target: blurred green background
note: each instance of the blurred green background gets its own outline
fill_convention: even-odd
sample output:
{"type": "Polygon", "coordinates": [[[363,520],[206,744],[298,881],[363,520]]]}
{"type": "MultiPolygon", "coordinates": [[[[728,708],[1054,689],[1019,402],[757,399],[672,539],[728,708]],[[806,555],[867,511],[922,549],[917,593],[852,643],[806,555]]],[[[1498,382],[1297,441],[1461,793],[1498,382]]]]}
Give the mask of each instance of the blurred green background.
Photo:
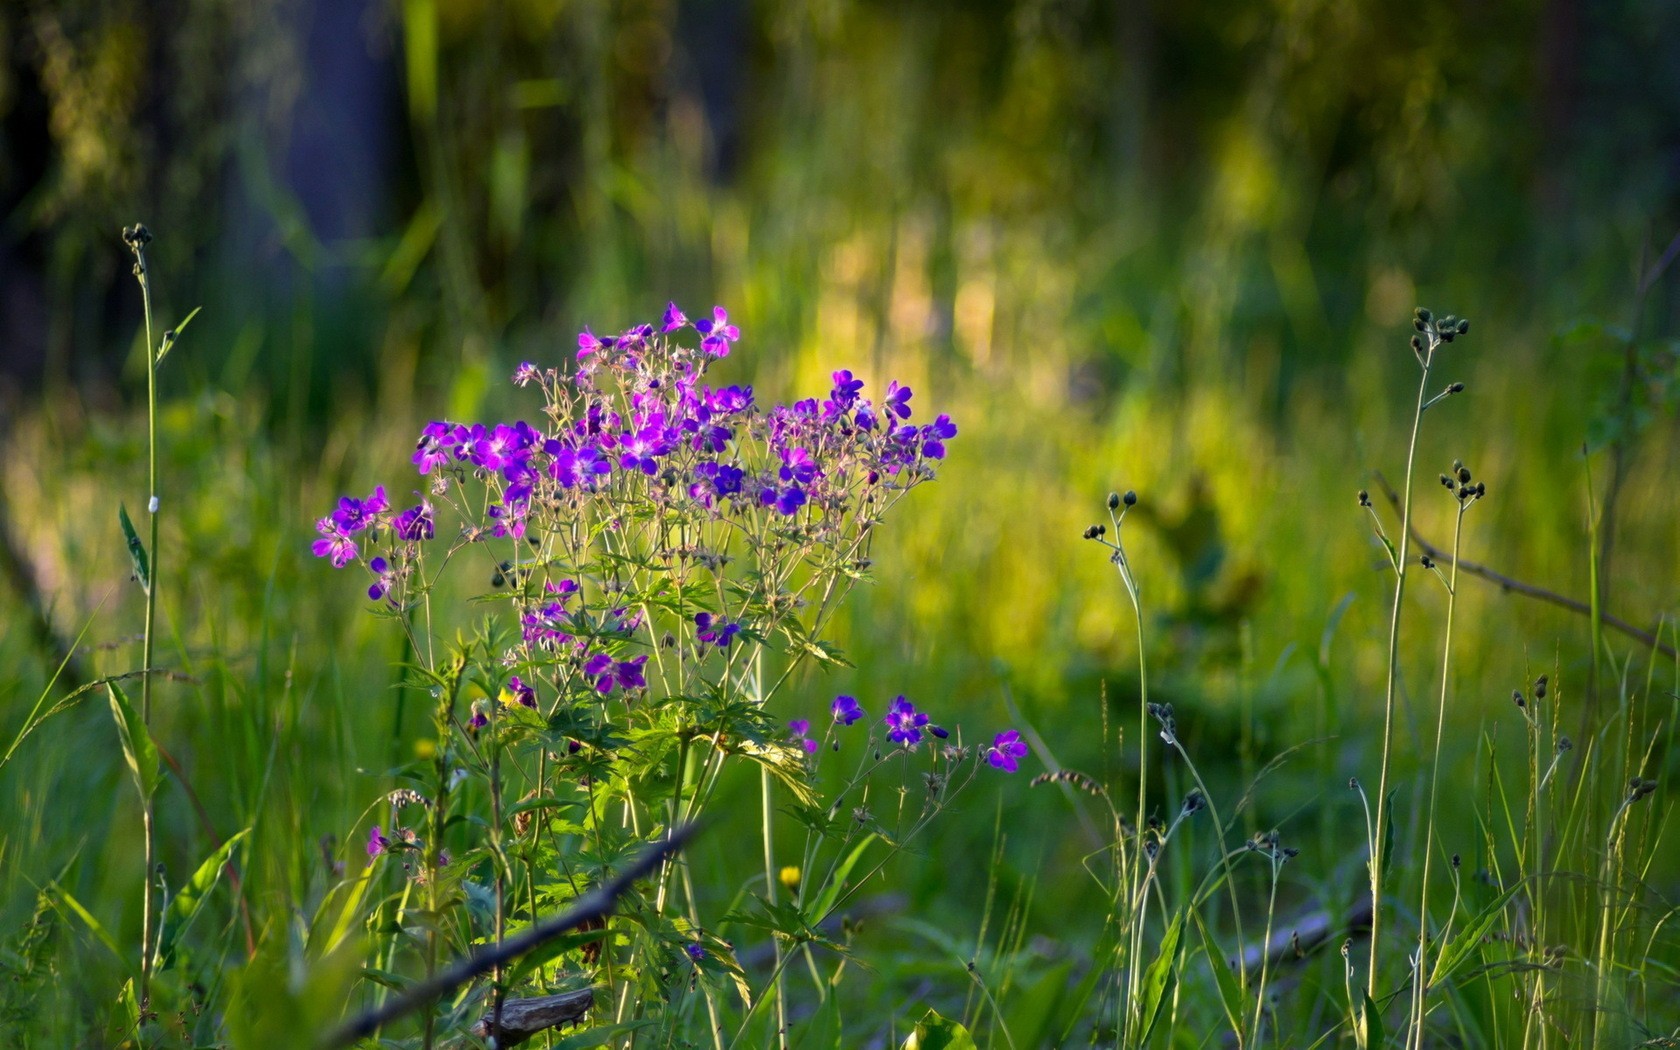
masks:
{"type": "MultiPolygon", "coordinates": [[[[858,667],[807,683],[813,706],[844,690],[879,708],[901,691],[975,738],[1023,717],[1061,764],[1118,773],[1118,751],[1101,745],[1103,686],[1119,713],[1135,712],[1136,660],[1130,606],[1102,551],[1078,538],[1112,488],[1141,493],[1127,542],[1143,586],[1151,660],[1192,754],[1233,797],[1273,754],[1314,741],[1259,791],[1244,822],[1304,839],[1317,860],[1285,891],[1296,898],[1351,896],[1360,878],[1348,775],[1373,779],[1390,584],[1354,491],[1400,476],[1417,372],[1406,342],[1416,304],[1474,320],[1438,372],[1469,390],[1427,414],[1418,467],[1425,482],[1462,457],[1491,490],[1467,521],[1466,557],[1569,596],[1587,597],[1589,496],[1607,503],[1605,607],[1649,630],[1680,611],[1680,456],[1675,456],[1680,268],[1668,266],[1680,223],[1680,7],[1653,0],[1209,0],[1205,2],[471,2],[12,1],[0,7],[0,531],[0,720],[8,744],[51,672],[56,644],[84,630],[83,674],[133,667],[141,616],[114,510],[145,503],[140,305],[118,228],[145,221],[162,324],[204,307],[164,370],[166,662],[184,677],[164,692],[156,733],[193,781],[204,814],[176,795],[163,813],[164,861],[178,871],[206,852],[204,834],[258,823],[247,895],[281,911],[321,885],[319,841],[345,832],[388,782],[396,632],[365,613],[358,586],[307,555],[313,521],[340,492],[403,486],[413,436],[428,418],[508,419],[537,407],[505,382],[517,362],[568,360],[577,328],[627,328],[677,300],[693,314],[721,302],[745,334],[723,373],[775,401],[822,392],[834,368],[913,385],[921,415],[948,410],[962,429],[944,471],[876,541],[878,583],[856,595],[837,638],[858,667]]],[[[16,929],[38,883],[59,874],[114,927],[137,929],[137,839],[103,702],[57,717],[0,774],[0,918],[16,929]]],[[[973,923],[999,820],[1010,886],[1038,883],[1028,930],[1056,937],[1093,897],[1077,861],[1093,846],[1064,798],[1020,780],[974,792],[924,856],[894,865],[918,910],[973,923]]],[[[1470,581],[1462,590],[1449,756],[1459,789],[1472,791],[1475,732],[1521,747],[1508,694],[1547,670],[1572,715],[1589,703],[1587,619],[1470,581]]],[[[1439,676],[1440,587],[1415,588],[1403,641],[1408,698],[1439,676]]],[[[1424,534],[1446,542],[1451,500],[1424,484],[1418,506],[1424,534]]],[[[1418,768],[1424,707],[1407,704],[1399,770],[1418,768]]],[[[1611,634],[1612,655],[1642,681],[1650,651],[1611,634]]],[[[723,843],[698,854],[726,879],[723,843]]],[[[1448,832],[1471,837],[1467,806],[1448,832]]]]}

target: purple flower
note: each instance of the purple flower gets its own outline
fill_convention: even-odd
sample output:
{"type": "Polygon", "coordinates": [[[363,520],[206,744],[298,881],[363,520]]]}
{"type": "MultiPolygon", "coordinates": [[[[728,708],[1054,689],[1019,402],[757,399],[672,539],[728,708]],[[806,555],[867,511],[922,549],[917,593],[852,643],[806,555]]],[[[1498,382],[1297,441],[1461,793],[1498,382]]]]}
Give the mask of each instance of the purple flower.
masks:
{"type": "Polygon", "coordinates": [[[376,575],[376,580],[368,589],[368,597],[372,600],[376,600],[388,594],[394,581],[395,575],[383,557],[375,557],[369,563],[368,568],[376,575]]]}
{"type": "Polygon", "coordinates": [[[789,481],[808,486],[820,471],[806,448],[782,448],[779,453],[782,463],[778,476],[784,481],[789,481]]]}
{"type": "Polygon", "coordinates": [[[675,331],[688,324],[688,319],[677,306],[674,302],[669,302],[662,319],[662,332],[667,333],[675,331]]]}
{"type": "Polygon", "coordinates": [[[900,385],[897,381],[893,381],[890,385],[886,396],[881,407],[886,414],[894,415],[901,419],[908,419],[912,413],[908,403],[914,394],[909,387],[900,385]]]}
{"type": "Polygon", "coordinates": [[[707,461],[697,464],[694,470],[695,480],[689,487],[689,496],[708,507],[714,506],[716,499],[739,495],[744,487],[744,471],[738,467],[707,461]]]}
{"type": "Polygon", "coordinates": [[[530,362],[523,362],[517,367],[511,379],[515,385],[522,387],[540,379],[540,373],[536,365],[530,362]]]}
{"type": "Polygon", "coordinates": [[[535,709],[537,705],[534,688],[524,683],[518,675],[510,676],[506,685],[503,698],[505,702],[513,701],[528,708],[535,709]]]}
{"type": "Polygon", "coordinates": [[[393,522],[393,526],[399,538],[410,541],[432,540],[435,534],[433,510],[428,501],[424,500],[419,504],[402,512],[393,522]]]}
{"type": "Polygon", "coordinates": [[[802,506],[809,502],[806,493],[795,484],[779,489],[775,486],[765,486],[760,495],[760,502],[766,506],[772,506],[784,515],[791,516],[802,506]]]}
{"type": "Polygon", "coordinates": [[[341,498],[337,507],[329,516],[344,535],[348,536],[364,530],[376,523],[377,515],[387,510],[389,505],[383,486],[378,486],[364,501],[347,496],[341,498]]]}
{"type": "Polygon", "coordinates": [[[804,719],[796,719],[788,722],[788,728],[793,740],[807,752],[813,754],[817,751],[819,746],[817,741],[809,737],[810,725],[809,721],[804,719]]]}
{"type": "Polygon", "coordinates": [[[544,447],[553,457],[548,468],[549,475],[565,489],[580,488],[590,489],[596,479],[611,472],[612,464],[592,445],[578,449],[551,439],[544,447]]]}
{"type": "Polygon", "coordinates": [[[623,450],[619,459],[619,466],[626,470],[638,470],[650,477],[658,473],[658,457],[667,455],[676,447],[664,413],[655,412],[648,415],[639,429],[625,436],[621,446],[623,450]]]}
{"type": "Polygon", "coordinates": [[[924,713],[918,712],[912,703],[900,694],[891,704],[883,722],[889,727],[888,738],[907,747],[913,747],[922,740],[921,728],[929,723],[929,717],[924,713]]]}
{"type": "Polygon", "coordinates": [[[616,664],[614,674],[620,688],[626,690],[641,689],[646,688],[646,681],[642,670],[649,657],[644,655],[635,658],[630,661],[623,661],[616,664]]]}
{"type": "Polygon", "coordinates": [[[336,522],[329,516],[318,520],[317,527],[323,538],[313,542],[311,549],[313,554],[318,557],[330,557],[331,562],[335,568],[342,568],[358,556],[358,545],[348,536],[342,532],[336,522]]]}
{"type": "Polygon", "coordinates": [[[743,387],[736,384],[722,389],[710,391],[707,395],[707,407],[714,412],[725,414],[739,413],[751,407],[753,402],[753,392],[751,386],[743,387]]]}
{"type": "Polygon", "coordinates": [[[697,963],[704,959],[706,955],[706,951],[702,944],[695,942],[685,945],[685,951],[688,956],[693,962],[697,963]]]}
{"type": "Polygon", "coordinates": [[[1018,760],[1026,756],[1029,750],[1027,744],[1021,740],[1019,732],[1014,730],[1008,730],[997,735],[992,746],[986,750],[987,761],[993,766],[1005,772],[1012,773],[1018,771],[1018,760]]]}
{"type": "Polygon", "coordinates": [[[590,329],[586,326],[578,335],[577,340],[578,349],[577,358],[581,360],[598,350],[612,346],[615,341],[611,339],[603,340],[593,335],[590,329]]]}
{"type": "Polygon", "coordinates": [[[694,618],[697,628],[697,635],[700,642],[712,645],[720,649],[727,648],[741,628],[739,622],[727,622],[706,612],[696,613],[694,618]]]}
{"type": "Polygon", "coordinates": [[[946,453],[944,441],[956,436],[957,428],[947,414],[939,414],[934,423],[924,426],[921,431],[922,445],[922,454],[930,459],[943,459],[946,453]]]}
{"type": "Polygon", "coordinates": [[[729,353],[729,344],[738,341],[740,336],[738,328],[728,323],[728,313],[722,306],[714,307],[712,320],[702,319],[694,322],[694,327],[703,337],[701,344],[702,350],[713,357],[723,357],[729,353]]]}
{"type": "Polygon", "coordinates": [[[865,385],[863,381],[855,378],[850,370],[839,370],[832,374],[834,386],[830,396],[831,402],[839,412],[850,409],[857,401],[861,391],[865,385]]]}
{"type": "Polygon", "coordinates": [[[449,459],[449,441],[454,428],[448,422],[434,421],[427,424],[418,440],[412,461],[420,474],[427,474],[437,467],[446,464],[449,459]]]}
{"type": "Polygon", "coordinates": [[[831,706],[833,721],[848,726],[866,715],[854,697],[847,695],[837,695],[831,706]]]}
{"type": "Polygon", "coordinates": [[[372,829],[367,845],[366,850],[369,857],[376,857],[388,851],[391,846],[391,840],[382,834],[381,826],[375,825],[372,829]]]}
{"type": "Polygon", "coordinates": [[[492,522],[491,534],[496,537],[512,536],[516,538],[523,538],[526,532],[526,517],[529,507],[527,503],[510,501],[504,504],[495,504],[490,506],[487,513],[492,522]]]}
{"type": "Polygon", "coordinates": [[[627,691],[647,687],[642,669],[648,658],[645,654],[630,661],[615,662],[608,654],[598,653],[591,657],[584,666],[584,675],[593,679],[596,690],[603,695],[609,694],[615,686],[627,691]]]}

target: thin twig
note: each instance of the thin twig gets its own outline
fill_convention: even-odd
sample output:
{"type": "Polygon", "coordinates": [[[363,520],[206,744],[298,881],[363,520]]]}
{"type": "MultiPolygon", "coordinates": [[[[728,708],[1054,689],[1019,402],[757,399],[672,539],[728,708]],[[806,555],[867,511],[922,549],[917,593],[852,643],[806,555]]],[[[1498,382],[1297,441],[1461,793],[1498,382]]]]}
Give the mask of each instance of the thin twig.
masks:
{"type": "MultiPolygon", "coordinates": [[[[1586,603],[1514,578],[1474,562],[1464,560],[1457,562],[1461,572],[1493,582],[1505,591],[1524,595],[1591,617],[1591,607],[1586,603]]],[[[1653,634],[1637,627],[1607,612],[1602,612],[1600,618],[1602,623],[1671,658],[1676,658],[1676,649],[1671,645],[1662,642],[1653,634]]],[[[1433,545],[1413,526],[1410,531],[1413,540],[1425,554],[1435,561],[1450,566],[1454,560],[1451,553],[1433,545]]],[[[1392,507],[1398,512],[1398,497],[1381,473],[1374,472],[1375,479],[1392,507]]]]}
{"type": "Polygon", "coordinates": [[[426,1006],[464,984],[514,960],[566,932],[611,914],[618,897],[671,856],[681,850],[696,833],[696,825],[692,823],[676,828],[613,879],[589,892],[565,913],[527,928],[520,934],[475,953],[411,987],[408,991],[353,1019],[324,1038],[319,1045],[324,1050],[347,1047],[393,1021],[426,1006]]]}

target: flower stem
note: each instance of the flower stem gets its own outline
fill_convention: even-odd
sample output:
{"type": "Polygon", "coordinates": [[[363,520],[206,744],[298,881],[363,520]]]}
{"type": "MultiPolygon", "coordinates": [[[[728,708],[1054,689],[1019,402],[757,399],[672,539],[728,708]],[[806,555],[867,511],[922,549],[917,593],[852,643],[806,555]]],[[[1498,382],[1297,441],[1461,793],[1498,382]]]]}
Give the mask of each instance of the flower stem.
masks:
{"type": "MultiPolygon", "coordinates": [[[[145,611],[143,641],[141,696],[142,719],[149,734],[153,692],[153,669],[156,635],[157,596],[160,579],[159,523],[161,502],[159,498],[157,440],[157,348],[153,340],[153,313],[148,270],[144,254],[145,244],[151,237],[138,226],[129,242],[135,258],[134,272],[142,293],[146,335],[145,345],[147,376],[149,567],[145,585],[145,611]]],[[[151,797],[142,797],[143,849],[143,889],[140,987],[138,1001],[142,1026],[149,1011],[150,978],[152,973],[153,882],[155,859],[154,804],[151,797]]]]}
{"type": "Polygon", "coordinates": [[[1438,344],[1431,332],[1427,348],[1420,356],[1422,369],[1407,459],[1398,552],[1396,556],[1396,579],[1389,637],[1380,771],[1375,822],[1369,832],[1370,878],[1372,906],[1369,961],[1366,990],[1372,1001],[1376,1001],[1376,983],[1379,960],[1384,867],[1388,859],[1382,855],[1388,811],[1388,793],[1398,672],[1398,641],[1409,548],[1415,458],[1433,355],[1438,344]]]}
{"type": "Polygon", "coordinates": [[[1448,595],[1437,723],[1430,773],[1430,787],[1425,830],[1422,842],[1424,855],[1418,914],[1419,927],[1417,957],[1414,975],[1414,993],[1412,1029],[1409,1035],[1409,1043],[1421,1050],[1427,1009],[1428,901],[1433,852],[1433,840],[1438,797],[1438,775],[1450,676],[1454,617],[1456,602],[1456,584],[1463,521],[1468,504],[1461,501],[1457,513],[1448,583],[1448,595]]]}

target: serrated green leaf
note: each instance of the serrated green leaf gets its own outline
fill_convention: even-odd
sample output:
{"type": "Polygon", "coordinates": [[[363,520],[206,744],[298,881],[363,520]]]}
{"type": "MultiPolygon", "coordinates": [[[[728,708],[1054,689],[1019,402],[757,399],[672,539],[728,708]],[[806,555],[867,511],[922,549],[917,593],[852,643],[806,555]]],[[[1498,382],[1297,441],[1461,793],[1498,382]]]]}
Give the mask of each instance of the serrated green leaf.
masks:
{"type": "Polygon", "coordinates": [[[159,780],[158,752],[147,728],[119,685],[113,681],[107,683],[112,709],[125,757],[142,801],[149,801],[155,793],[159,780]]]}
{"type": "Polygon", "coordinates": [[[791,791],[802,805],[813,806],[820,804],[817,796],[806,780],[805,754],[803,750],[784,743],[775,742],[761,743],[743,740],[739,746],[739,752],[763,766],[791,791]]]}
{"type": "Polygon", "coordinates": [[[127,547],[136,578],[146,593],[150,592],[149,562],[146,550],[126,510],[126,506],[119,503],[119,521],[126,540],[127,547]]]}
{"type": "Polygon", "coordinates": [[[1146,1045],[1163,1009],[1169,990],[1177,979],[1178,957],[1185,913],[1179,910],[1170,922],[1162,938],[1159,954],[1145,971],[1141,1017],[1143,1025],[1139,1046],[1146,1045]]]}
{"type": "Polygon", "coordinates": [[[977,1050],[972,1036],[962,1024],[943,1017],[935,1011],[930,1009],[902,1045],[901,1050],[977,1050]]]}
{"type": "Polygon", "coordinates": [[[248,827],[232,836],[202,862],[194,874],[176,893],[165,911],[156,954],[156,966],[160,969],[167,968],[173,961],[174,951],[179,939],[197,916],[235,849],[250,831],[248,827]]]}
{"type": "Polygon", "coordinates": [[[1523,884],[1518,882],[1500,894],[1480,911],[1453,937],[1442,951],[1428,981],[1431,987],[1446,979],[1474,953],[1481,940],[1497,921],[1507,904],[1521,889],[1523,884]]]}

